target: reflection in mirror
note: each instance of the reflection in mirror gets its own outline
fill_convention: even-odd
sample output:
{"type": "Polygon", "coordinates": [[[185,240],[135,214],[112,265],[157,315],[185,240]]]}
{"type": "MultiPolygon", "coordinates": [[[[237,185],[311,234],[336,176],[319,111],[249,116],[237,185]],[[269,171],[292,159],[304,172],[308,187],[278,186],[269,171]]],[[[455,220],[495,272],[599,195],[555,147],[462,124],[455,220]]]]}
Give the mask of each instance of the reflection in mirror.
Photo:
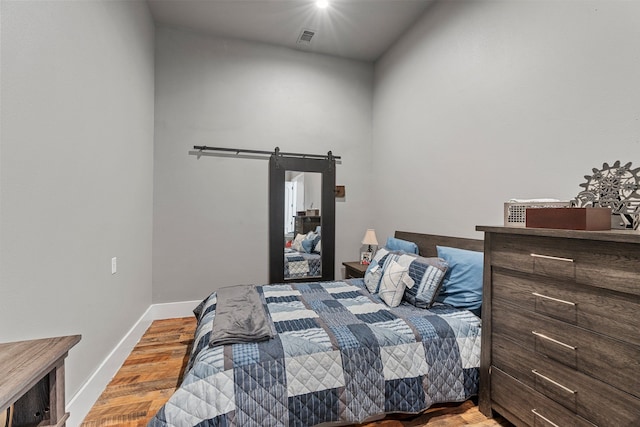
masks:
{"type": "Polygon", "coordinates": [[[322,259],[321,255],[322,241],[321,216],[322,174],[317,172],[309,172],[285,170],[284,227],[284,280],[322,277],[322,259]]]}

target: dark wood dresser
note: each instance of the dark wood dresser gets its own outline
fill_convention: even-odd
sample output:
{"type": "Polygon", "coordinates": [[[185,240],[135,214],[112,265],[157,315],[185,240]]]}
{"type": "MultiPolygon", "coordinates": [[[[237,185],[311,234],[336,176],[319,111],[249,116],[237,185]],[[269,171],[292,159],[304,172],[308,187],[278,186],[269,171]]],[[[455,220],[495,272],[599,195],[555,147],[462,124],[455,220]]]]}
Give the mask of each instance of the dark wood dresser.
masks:
{"type": "Polygon", "coordinates": [[[321,216],[295,216],[295,234],[306,234],[310,231],[315,231],[317,226],[321,226],[321,216]]]}
{"type": "Polygon", "coordinates": [[[580,231],[478,226],[477,230],[485,232],[485,256],[483,301],[480,411],[489,417],[494,410],[518,426],[640,426],[640,234],[632,231],[580,231]]]}

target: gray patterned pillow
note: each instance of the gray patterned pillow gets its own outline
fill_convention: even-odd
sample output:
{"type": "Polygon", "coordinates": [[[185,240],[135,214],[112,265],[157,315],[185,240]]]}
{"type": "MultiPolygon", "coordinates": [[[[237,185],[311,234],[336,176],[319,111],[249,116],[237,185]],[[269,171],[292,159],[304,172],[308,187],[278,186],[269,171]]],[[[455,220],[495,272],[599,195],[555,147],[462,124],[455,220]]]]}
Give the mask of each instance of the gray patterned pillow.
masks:
{"type": "Polygon", "coordinates": [[[376,253],[373,259],[365,272],[364,279],[365,284],[370,293],[374,294],[378,292],[379,287],[385,268],[393,260],[397,260],[398,258],[404,252],[396,251],[390,251],[386,248],[381,248],[376,253]]]}
{"type": "Polygon", "coordinates": [[[448,265],[444,259],[435,257],[431,258],[427,258],[416,256],[408,266],[408,274],[414,281],[416,286],[406,289],[404,296],[404,300],[419,308],[430,308],[433,304],[443,281],[448,265]]]}
{"type": "Polygon", "coordinates": [[[386,248],[380,248],[375,254],[369,266],[368,266],[364,276],[364,281],[366,286],[370,293],[377,293],[379,284],[382,277],[382,265],[379,264],[384,257],[390,253],[386,248]]]}

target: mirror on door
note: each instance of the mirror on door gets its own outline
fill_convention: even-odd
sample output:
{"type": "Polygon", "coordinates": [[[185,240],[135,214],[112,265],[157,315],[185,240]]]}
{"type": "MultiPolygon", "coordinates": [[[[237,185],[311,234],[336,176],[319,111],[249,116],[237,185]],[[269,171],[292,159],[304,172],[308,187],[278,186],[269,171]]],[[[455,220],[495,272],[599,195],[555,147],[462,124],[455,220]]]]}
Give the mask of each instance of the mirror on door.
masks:
{"type": "Polygon", "coordinates": [[[278,283],[291,281],[334,280],[335,213],[335,159],[329,157],[325,159],[292,157],[273,155],[270,160],[269,187],[269,283],[278,283]]]}
{"type": "Polygon", "coordinates": [[[317,278],[322,277],[322,227],[321,206],[322,174],[315,172],[292,171],[288,170],[285,173],[285,213],[284,217],[285,221],[284,236],[285,245],[284,254],[284,279],[317,278]]]}

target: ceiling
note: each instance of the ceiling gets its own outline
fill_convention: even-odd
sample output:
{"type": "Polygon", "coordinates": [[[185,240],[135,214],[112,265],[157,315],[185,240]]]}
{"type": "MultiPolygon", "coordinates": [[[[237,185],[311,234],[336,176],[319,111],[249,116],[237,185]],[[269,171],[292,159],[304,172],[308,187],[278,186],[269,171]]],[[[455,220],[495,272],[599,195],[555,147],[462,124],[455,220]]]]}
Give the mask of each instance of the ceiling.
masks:
{"type": "Polygon", "coordinates": [[[433,0],[329,0],[329,6],[324,9],[317,8],[315,0],[147,0],[156,24],[183,28],[208,35],[258,42],[366,61],[375,61],[417,20],[433,0]],[[315,34],[308,45],[297,42],[302,30],[313,30],[315,34]]]}

